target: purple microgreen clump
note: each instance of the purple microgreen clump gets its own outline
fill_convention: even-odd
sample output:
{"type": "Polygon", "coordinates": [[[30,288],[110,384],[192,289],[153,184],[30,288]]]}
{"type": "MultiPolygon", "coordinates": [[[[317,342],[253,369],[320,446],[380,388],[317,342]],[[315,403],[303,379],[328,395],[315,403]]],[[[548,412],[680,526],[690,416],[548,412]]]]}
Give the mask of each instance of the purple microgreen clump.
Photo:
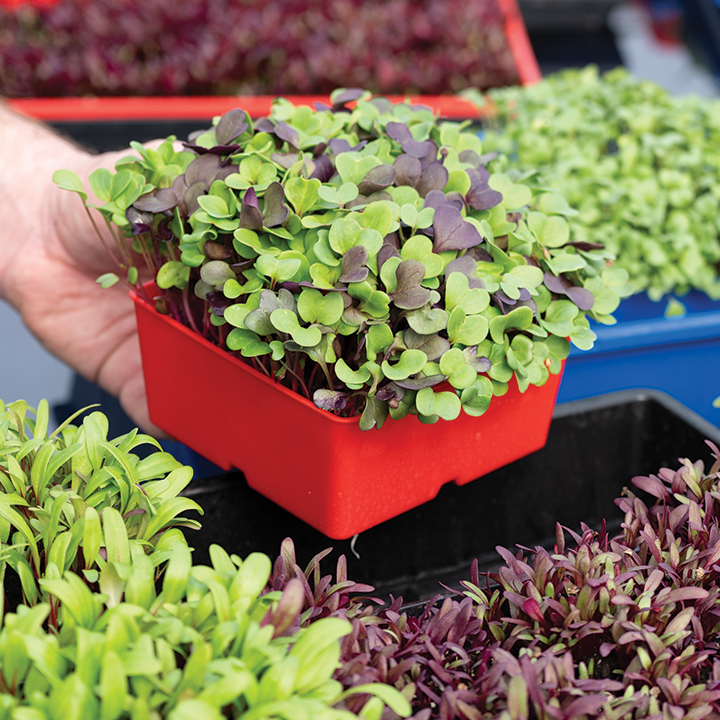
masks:
{"type": "Polygon", "coordinates": [[[392,3],[327,1],[320,11],[308,17],[307,5],[268,0],[262,4],[221,0],[211,5],[196,3],[181,6],[170,0],[130,0],[122,8],[111,0],[100,0],[91,14],[82,0],[58,0],[51,4],[2,8],[0,22],[5,32],[0,43],[0,92],[7,97],[254,95],[332,95],[331,101],[320,108],[350,115],[353,104],[368,96],[368,91],[385,94],[447,94],[474,87],[483,89],[518,84],[520,70],[506,38],[506,12],[496,3],[468,3],[463,0],[431,0],[426,3],[398,0],[392,3]],[[140,24],[133,19],[142,16],[149,20],[140,24]],[[339,91],[335,88],[366,88],[339,91]]]}
{"type": "MultiPolygon", "coordinates": [[[[655,475],[633,479],[633,484],[655,503],[650,505],[628,490],[615,502],[624,514],[620,531],[611,536],[604,521],[598,531],[583,524],[579,532],[557,525],[555,548],[522,548],[515,552],[499,547],[502,563],[497,572],[481,575],[475,560],[460,592],[448,590],[416,608],[405,607],[400,597],[383,604],[371,597],[373,588],[348,581],[345,557],[338,560],[335,580],[321,572],[320,563],[329,551],[318,554],[303,571],[297,564],[292,541],[285,540],[267,589],[284,591],[293,584],[296,596],[291,628],[302,627],[328,615],[349,619],[353,630],[342,640],[340,664],[333,675],[346,689],[377,681],[400,690],[411,703],[414,718],[422,720],[477,720],[488,717],[611,720],[618,718],[707,718],[720,714],[720,644],[716,641],[720,622],[720,450],[709,442],[714,459],[710,467],[684,459],[678,469],[663,468],[655,475]]],[[[358,712],[361,705],[349,700],[347,709],[358,712]]]]}

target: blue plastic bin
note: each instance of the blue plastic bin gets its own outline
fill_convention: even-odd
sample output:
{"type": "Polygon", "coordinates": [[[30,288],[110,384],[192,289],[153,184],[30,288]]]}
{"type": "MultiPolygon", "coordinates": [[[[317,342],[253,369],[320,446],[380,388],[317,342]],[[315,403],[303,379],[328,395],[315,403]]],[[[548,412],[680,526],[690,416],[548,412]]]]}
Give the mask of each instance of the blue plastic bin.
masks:
{"type": "Polygon", "coordinates": [[[613,391],[637,388],[650,388],[664,391],[715,425],[720,427],[720,408],[713,407],[713,402],[720,394],[720,301],[712,301],[703,293],[694,291],[678,299],[688,309],[684,316],[663,317],[669,299],[654,303],[644,293],[625,299],[614,314],[618,321],[615,326],[591,325],[598,338],[590,351],[571,349],[558,397],[558,403],[589,397],[613,391]]]}

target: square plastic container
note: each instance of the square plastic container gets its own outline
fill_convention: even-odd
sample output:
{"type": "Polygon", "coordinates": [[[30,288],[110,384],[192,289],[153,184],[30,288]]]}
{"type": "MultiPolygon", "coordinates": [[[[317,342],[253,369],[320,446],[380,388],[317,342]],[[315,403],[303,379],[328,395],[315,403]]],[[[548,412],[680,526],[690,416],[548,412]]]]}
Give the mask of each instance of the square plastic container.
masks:
{"type": "Polygon", "coordinates": [[[316,407],[312,402],[282,386],[169,317],[161,314],[146,300],[132,292],[135,303],[150,419],[166,432],[223,469],[241,468],[250,486],[332,538],[347,538],[434,498],[445,483],[452,481],[462,485],[541,448],[545,444],[561,375],[552,375],[546,384],[520,393],[514,382],[504,396],[494,397],[487,412],[478,418],[463,413],[455,420],[426,425],[411,415],[398,421],[388,420],[380,430],[360,431],[358,418],[339,418],[316,407]]]}

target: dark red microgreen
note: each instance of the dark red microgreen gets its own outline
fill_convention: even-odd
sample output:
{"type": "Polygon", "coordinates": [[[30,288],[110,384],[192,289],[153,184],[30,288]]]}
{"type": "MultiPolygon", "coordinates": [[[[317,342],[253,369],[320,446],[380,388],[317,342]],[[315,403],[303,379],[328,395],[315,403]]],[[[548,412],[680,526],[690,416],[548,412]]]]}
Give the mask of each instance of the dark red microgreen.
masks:
{"type": "Polygon", "coordinates": [[[275,135],[280,139],[286,142],[293,147],[297,147],[299,143],[299,135],[297,131],[282,121],[278,121],[274,129],[275,135]]]}
{"type": "Polygon", "coordinates": [[[161,188],[152,194],[145,195],[139,198],[135,201],[134,206],[137,210],[149,213],[160,213],[168,211],[178,205],[179,199],[175,192],[174,188],[161,188]]]}
{"type": "Polygon", "coordinates": [[[368,254],[366,248],[361,245],[356,245],[348,250],[344,255],[342,259],[342,273],[339,278],[339,282],[345,283],[362,282],[367,278],[369,271],[366,265],[368,254]]]}
{"type": "Polygon", "coordinates": [[[446,168],[439,162],[434,162],[424,167],[422,173],[415,186],[421,197],[425,197],[430,192],[434,190],[441,191],[447,183],[449,178],[449,174],[446,168]]]}
{"type": "Polygon", "coordinates": [[[254,189],[251,187],[246,191],[241,204],[241,211],[239,217],[239,227],[256,231],[261,230],[263,226],[263,216],[259,208],[259,201],[254,189]]]}
{"type": "Polygon", "coordinates": [[[386,124],[385,129],[386,132],[390,138],[398,142],[402,145],[413,140],[411,132],[409,128],[406,124],[392,121],[386,124]]]}
{"type": "Polygon", "coordinates": [[[437,155],[437,145],[432,141],[424,141],[420,142],[411,139],[402,143],[403,151],[407,154],[417,158],[421,161],[430,156],[432,156],[434,160],[437,155]]]}
{"type": "Polygon", "coordinates": [[[359,192],[364,195],[368,195],[382,190],[392,185],[395,180],[397,174],[397,170],[394,166],[387,164],[382,164],[371,169],[365,176],[363,180],[358,186],[359,192]]]}
{"type": "Polygon", "coordinates": [[[185,180],[188,186],[200,182],[204,184],[205,188],[209,188],[212,183],[216,178],[222,164],[222,160],[218,155],[212,154],[203,154],[194,159],[188,166],[185,172],[185,180]]]}
{"type": "Polygon", "coordinates": [[[488,182],[490,174],[483,166],[476,170],[472,169],[465,170],[471,181],[471,187],[466,196],[467,203],[476,210],[487,210],[498,205],[502,202],[503,198],[501,193],[490,188],[488,182]]]}
{"type": "Polygon", "coordinates": [[[264,206],[262,215],[263,219],[263,226],[270,228],[280,226],[288,217],[290,210],[284,202],[285,198],[285,194],[282,185],[278,182],[273,182],[266,188],[264,196],[264,206]]]}
{"type": "Polygon", "coordinates": [[[415,187],[422,173],[422,165],[419,159],[407,154],[402,154],[395,159],[393,165],[397,172],[395,181],[397,185],[407,185],[415,187]]]}
{"type": "Polygon", "coordinates": [[[318,179],[322,182],[328,182],[335,173],[335,169],[330,158],[324,155],[319,155],[313,159],[314,167],[309,177],[318,179]]]}
{"type": "Polygon", "coordinates": [[[564,275],[556,276],[546,270],[543,277],[544,284],[552,293],[565,295],[583,311],[587,311],[591,310],[594,304],[594,296],[590,291],[582,287],[578,287],[572,284],[564,275]]]}
{"type": "Polygon", "coordinates": [[[403,334],[404,341],[408,348],[418,349],[424,352],[430,362],[438,360],[444,353],[450,349],[450,343],[444,338],[437,334],[428,335],[424,335],[417,333],[409,327],[403,334]]]}
{"type": "Polygon", "coordinates": [[[240,109],[233,109],[223,115],[220,119],[215,129],[216,140],[219,145],[228,146],[234,140],[249,128],[249,124],[245,121],[246,116],[245,112],[240,109]]]}
{"type": "Polygon", "coordinates": [[[421,286],[421,282],[424,278],[425,270],[424,264],[417,260],[410,259],[401,261],[396,270],[397,283],[395,291],[391,293],[394,304],[400,309],[416,309],[422,307],[429,301],[430,293],[428,289],[421,286]]]}
{"type": "Polygon", "coordinates": [[[476,276],[477,265],[477,261],[469,255],[463,255],[450,262],[446,268],[446,277],[455,272],[460,272],[468,278],[468,283],[470,288],[478,288],[485,289],[485,282],[476,276]]]}
{"type": "Polygon", "coordinates": [[[131,226],[131,232],[133,236],[152,231],[154,217],[152,212],[142,212],[135,207],[131,207],[126,210],[125,215],[131,226]]]}
{"type": "Polygon", "coordinates": [[[464,219],[458,209],[450,205],[442,205],[436,209],[433,222],[433,227],[435,235],[434,242],[434,251],[439,253],[449,250],[463,250],[480,244],[483,239],[476,227],[464,219]]]}

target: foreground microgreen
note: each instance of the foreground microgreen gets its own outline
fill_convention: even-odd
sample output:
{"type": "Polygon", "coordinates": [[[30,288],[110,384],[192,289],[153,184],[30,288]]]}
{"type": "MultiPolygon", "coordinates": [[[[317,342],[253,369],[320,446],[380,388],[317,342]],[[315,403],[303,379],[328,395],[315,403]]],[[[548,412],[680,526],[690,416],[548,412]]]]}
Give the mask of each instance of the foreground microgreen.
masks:
{"type": "MultiPolygon", "coordinates": [[[[47,401],[42,401],[36,411],[21,400],[5,405],[0,401],[0,537],[3,544],[0,557],[5,579],[12,572],[18,575],[25,603],[32,604],[48,597],[39,579],[45,577],[60,578],[65,571],[75,572],[90,587],[97,589],[103,569],[110,560],[128,569],[137,553],[149,556],[151,577],[159,573],[173,543],[185,543],[179,527],[198,527],[198,522],[182,516],[187,511],[200,509],[194,501],[177,496],[192,479],[192,469],[181,464],[162,450],[156,440],[135,430],[119,438],[108,439],[108,419],[99,411],[88,413],[79,426],[67,421],[52,433],[48,433],[49,413],[47,401]],[[136,450],[149,448],[150,452],[141,458],[136,450]]],[[[53,606],[51,621],[55,623],[57,609],[53,606]]]]}
{"type": "MultiPolygon", "coordinates": [[[[155,152],[133,145],[141,159],[128,157],[90,181],[101,213],[122,249],[123,273],[142,295],[135,262],[150,266],[159,289],[151,298],[160,312],[167,313],[268,376],[313,400],[317,406],[344,417],[362,415],[361,428],[380,428],[386,418],[417,414],[424,423],[455,418],[463,410],[477,416],[514,380],[522,392],[558,373],[572,343],[581,348],[591,348],[594,338],[585,315],[607,323],[622,296],[629,292],[624,271],[613,268],[611,256],[599,246],[575,242],[566,218],[573,212],[561,196],[496,172],[494,155],[484,155],[481,140],[465,126],[440,121],[428,110],[390,102],[361,91],[337,91],[331,108],[312,110],[277,99],[271,116],[254,121],[239,108],[217,119],[212,128],[192,135],[182,151],[174,148],[170,139],[155,152]]],[[[60,170],[55,179],[62,188],[83,194],[80,179],[60,170]]],[[[113,280],[105,275],[98,281],[106,286],[113,280]]]]}

